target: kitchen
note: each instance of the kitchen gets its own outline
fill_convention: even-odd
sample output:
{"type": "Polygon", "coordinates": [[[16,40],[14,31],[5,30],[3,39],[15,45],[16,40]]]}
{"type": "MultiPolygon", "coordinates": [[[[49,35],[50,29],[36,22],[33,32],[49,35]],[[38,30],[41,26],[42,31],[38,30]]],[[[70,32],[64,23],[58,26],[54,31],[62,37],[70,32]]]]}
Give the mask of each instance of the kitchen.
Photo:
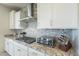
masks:
{"type": "MultiPolygon", "coordinates": [[[[1,52],[9,54],[7,55],[10,56],[75,56],[79,55],[79,48],[78,31],[79,33],[78,28],[78,17],[79,11],[78,13],[79,6],[78,8],[79,4],[75,3],[69,4],[71,3],[65,3],[67,4],[61,3],[56,4],[52,3],[53,4],[49,3],[36,3],[38,4],[34,3],[12,3],[14,4],[6,3],[8,4],[2,3],[4,4],[0,4],[2,8],[3,7],[6,7],[2,9],[7,9],[8,19],[7,17],[8,21],[7,22],[8,24],[6,29],[7,29],[7,32],[3,34],[3,39],[1,38],[3,42],[2,43],[4,47],[0,47],[3,51],[1,52]]],[[[6,31],[6,30],[2,30],[3,32],[6,31]]],[[[5,10],[4,10],[5,12],[7,11],[5,10]]]]}

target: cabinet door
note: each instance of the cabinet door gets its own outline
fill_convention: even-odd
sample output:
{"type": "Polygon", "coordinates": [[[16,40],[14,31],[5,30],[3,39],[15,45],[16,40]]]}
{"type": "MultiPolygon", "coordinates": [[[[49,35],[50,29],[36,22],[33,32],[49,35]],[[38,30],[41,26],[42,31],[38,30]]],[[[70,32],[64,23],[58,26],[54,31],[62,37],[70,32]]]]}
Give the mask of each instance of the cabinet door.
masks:
{"type": "Polygon", "coordinates": [[[20,56],[27,56],[28,54],[28,47],[20,44],[19,46],[18,44],[18,46],[20,50],[20,56]]]}
{"type": "Polygon", "coordinates": [[[20,22],[20,18],[21,14],[20,16],[21,12],[22,11],[17,11],[15,14],[15,29],[22,29],[20,22]]]}
{"type": "Polygon", "coordinates": [[[13,48],[15,48],[15,56],[27,56],[27,49],[23,49],[22,47],[18,47],[17,45],[13,48]]]}
{"type": "Polygon", "coordinates": [[[21,12],[19,11],[15,12],[17,11],[13,10],[10,12],[10,29],[22,29],[21,25],[20,24],[20,20],[21,12]]]}
{"type": "Polygon", "coordinates": [[[53,5],[55,6],[51,8],[54,8],[51,10],[53,10],[52,14],[53,12],[53,17],[52,15],[53,19],[52,24],[52,28],[77,28],[77,4],[69,3],[58,3],[53,5]]]}
{"type": "Polygon", "coordinates": [[[5,38],[5,51],[8,52],[9,52],[9,43],[7,38],[5,38]]]}
{"type": "Polygon", "coordinates": [[[27,50],[27,46],[22,45],[16,42],[14,42],[14,49],[15,53],[14,51],[15,56],[27,56],[28,51],[27,50]]]}
{"type": "Polygon", "coordinates": [[[5,49],[7,52],[8,53],[12,56],[14,56],[14,45],[12,39],[6,38],[5,39],[5,49]]]}
{"type": "Polygon", "coordinates": [[[21,48],[21,51],[20,56],[27,56],[28,52],[27,49],[25,49],[21,48]]]}
{"type": "Polygon", "coordinates": [[[43,28],[51,28],[51,15],[52,17],[51,13],[52,15],[51,10],[51,4],[45,3],[41,3],[37,4],[37,17],[38,21],[37,19],[38,24],[37,22],[38,26],[37,24],[38,28],[38,29],[43,28]]]}
{"type": "Polygon", "coordinates": [[[13,9],[10,13],[10,29],[14,29],[15,27],[15,11],[13,9]]]}
{"type": "Polygon", "coordinates": [[[44,54],[31,48],[29,48],[29,56],[44,56],[44,54]]]}
{"type": "Polygon", "coordinates": [[[15,56],[20,56],[20,53],[21,51],[19,47],[15,45],[14,49],[15,53],[15,56]]]}
{"type": "Polygon", "coordinates": [[[9,54],[12,56],[14,56],[14,45],[10,40],[9,42],[9,54]]]}

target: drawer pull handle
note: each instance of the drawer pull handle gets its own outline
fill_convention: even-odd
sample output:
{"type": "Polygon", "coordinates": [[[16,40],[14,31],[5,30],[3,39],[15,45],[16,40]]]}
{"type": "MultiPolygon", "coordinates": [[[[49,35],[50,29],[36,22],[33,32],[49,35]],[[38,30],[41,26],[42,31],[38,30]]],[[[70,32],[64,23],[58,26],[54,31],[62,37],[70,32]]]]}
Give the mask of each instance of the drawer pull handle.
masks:
{"type": "Polygon", "coordinates": [[[19,48],[18,51],[21,51],[19,48]]]}

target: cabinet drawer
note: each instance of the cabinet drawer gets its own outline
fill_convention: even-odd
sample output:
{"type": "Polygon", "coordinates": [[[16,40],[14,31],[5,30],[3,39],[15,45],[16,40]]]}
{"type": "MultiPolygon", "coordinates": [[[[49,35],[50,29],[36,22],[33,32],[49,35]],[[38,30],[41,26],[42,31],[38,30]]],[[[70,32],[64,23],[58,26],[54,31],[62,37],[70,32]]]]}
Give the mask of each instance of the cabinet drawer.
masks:
{"type": "Polygon", "coordinates": [[[24,49],[21,48],[21,52],[20,56],[27,56],[28,54],[28,50],[24,49]]]}
{"type": "Polygon", "coordinates": [[[21,51],[19,47],[15,46],[14,49],[15,53],[14,51],[15,56],[20,56],[21,51]]]}
{"type": "Polygon", "coordinates": [[[22,47],[15,46],[14,50],[15,48],[15,56],[27,56],[27,49],[23,49],[22,47]]]}

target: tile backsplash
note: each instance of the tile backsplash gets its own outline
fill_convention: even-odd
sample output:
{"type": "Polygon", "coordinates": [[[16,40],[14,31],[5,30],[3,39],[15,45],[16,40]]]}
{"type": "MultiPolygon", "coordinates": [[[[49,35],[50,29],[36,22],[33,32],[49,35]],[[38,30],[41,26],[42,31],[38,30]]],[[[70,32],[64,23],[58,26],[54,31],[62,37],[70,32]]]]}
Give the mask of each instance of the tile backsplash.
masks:
{"type": "Polygon", "coordinates": [[[39,37],[45,35],[50,36],[54,36],[63,34],[69,37],[70,38],[72,38],[72,29],[36,29],[37,25],[37,23],[36,22],[32,22],[28,24],[30,25],[25,29],[22,31],[25,31],[27,33],[26,36],[39,37]]]}
{"type": "Polygon", "coordinates": [[[63,34],[71,38],[72,36],[71,32],[72,34],[72,29],[40,29],[42,30],[37,30],[38,34],[36,35],[40,36],[44,35],[51,36],[57,36],[63,34]]]}

